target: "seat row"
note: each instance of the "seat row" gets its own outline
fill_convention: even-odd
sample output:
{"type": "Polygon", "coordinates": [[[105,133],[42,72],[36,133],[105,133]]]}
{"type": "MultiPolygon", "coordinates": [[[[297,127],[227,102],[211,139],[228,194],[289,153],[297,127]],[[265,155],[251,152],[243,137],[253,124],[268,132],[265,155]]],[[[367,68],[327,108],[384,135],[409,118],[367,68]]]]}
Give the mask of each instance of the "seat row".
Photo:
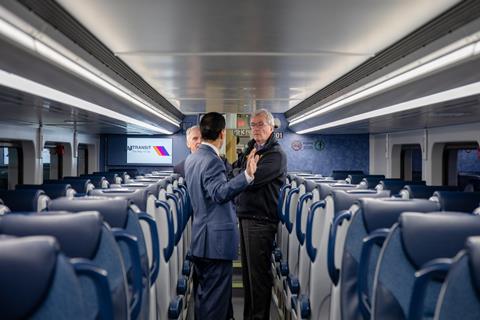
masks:
{"type": "MultiPolygon", "coordinates": [[[[479,234],[477,227],[468,229],[480,220],[470,213],[479,205],[480,197],[479,193],[466,193],[442,191],[435,193],[433,200],[390,198],[390,191],[380,187],[375,190],[361,190],[356,185],[341,183],[332,183],[327,179],[323,180],[316,178],[312,181],[298,177],[289,177],[289,183],[282,188],[278,208],[280,220],[277,244],[272,256],[272,267],[275,277],[276,302],[283,310],[285,314],[293,318],[330,319],[367,319],[371,313],[364,310],[377,310],[374,306],[383,306],[385,302],[372,306],[371,302],[375,301],[374,278],[381,247],[367,246],[365,256],[372,256],[370,263],[360,263],[364,238],[379,229],[393,230],[392,226],[397,223],[410,229],[419,222],[401,224],[401,213],[406,211],[425,212],[442,212],[438,214],[430,214],[409,220],[426,219],[426,225],[431,226],[440,221],[439,214],[443,217],[452,216],[445,220],[462,221],[458,227],[463,236],[459,238],[455,253],[460,250],[468,236],[479,234]],[[445,210],[465,211],[471,214],[446,214],[445,210]],[[358,280],[359,275],[369,275],[358,280]],[[358,282],[362,284],[360,292],[358,282]]],[[[436,234],[447,239],[451,235],[458,235],[457,229],[449,229],[442,235],[436,234]]],[[[434,232],[435,226],[419,233],[427,237],[434,232]]],[[[452,258],[452,251],[444,254],[452,258]]],[[[387,268],[387,273],[392,273],[392,269],[387,268]]],[[[395,194],[402,190],[397,187],[395,194]]],[[[447,225],[456,225],[450,221],[447,225]]],[[[385,315],[377,317],[382,320],[385,315]]],[[[381,240],[370,240],[376,243],[381,240]]],[[[425,252],[433,252],[430,248],[425,252]]]]}
{"type": "MultiPolygon", "coordinates": [[[[75,262],[77,258],[88,259],[80,261],[84,268],[94,266],[99,270],[105,272],[108,286],[98,275],[92,277],[104,285],[93,287],[90,281],[83,281],[84,273],[79,275],[82,294],[88,315],[84,318],[147,319],[182,319],[186,313],[186,301],[189,297],[191,282],[191,266],[189,261],[185,261],[189,244],[189,222],[191,215],[191,208],[185,186],[178,184],[177,177],[160,178],[152,176],[142,181],[130,179],[129,183],[116,189],[94,189],[89,192],[89,196],[69,198],[60,198],[48,201],[44,212],[12,213],[5,214],[0,217],[0,234],[7,235],[10,244],[24,241],[10,237],[19,237],[43,235],[53,236],[56,240],[40,239],[47,251],[71,264],[70,268],[77,268],[75,262]],[[105,295],[105,287],[109,288],[110,295],[105,295]],[[110,297],[112,307],[110,308],[106,297],[110,297]],[[57,250],[55,242],[59,244],[61,251],[57,250]]],[[[37,196],[42,191],[25,189],[2,194],[4,203],[14,205],[18,199],[33,195],[37,196]]],[[[11,304],[12,310],[25,311],[25,306],[11,304]]],[[[37,310],[39,303],[37,300],[36,307],[28,311],[37,310]]],[[[4,206],[2,211],[9,211],[4,206]]]]}

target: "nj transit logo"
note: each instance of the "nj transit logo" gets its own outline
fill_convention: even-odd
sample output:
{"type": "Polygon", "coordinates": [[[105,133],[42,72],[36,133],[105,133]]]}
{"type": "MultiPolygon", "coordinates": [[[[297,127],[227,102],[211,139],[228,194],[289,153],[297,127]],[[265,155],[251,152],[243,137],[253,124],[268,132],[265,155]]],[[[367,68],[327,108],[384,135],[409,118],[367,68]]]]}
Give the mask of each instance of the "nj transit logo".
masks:
{"type": "Polygon", "coordinates": [[[165,156],[170,156],[165,147],[163,146],[153,146],[153,148],[158,155],[162,157],[165,156]]]}

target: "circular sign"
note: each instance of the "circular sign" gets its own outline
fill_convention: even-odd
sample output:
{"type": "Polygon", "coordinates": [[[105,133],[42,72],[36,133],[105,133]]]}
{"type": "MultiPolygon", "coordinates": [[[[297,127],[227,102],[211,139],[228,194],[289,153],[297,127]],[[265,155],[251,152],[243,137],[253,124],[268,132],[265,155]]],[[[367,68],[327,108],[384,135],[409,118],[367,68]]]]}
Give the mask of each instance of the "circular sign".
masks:
{"type": "Polygon", "coordinates": [[[301,141],[297,140],[296,140],[291,143],[291,147],[294,151],[298,151],[302,149],[303,145],[301,141]]]}
{"type": "Polygon", "coordinates": [[[314,146],[315,150],[320,151],[324,150],[325,148],[325,142],[322,140],[316,140],[314,144],[314,146]]]}

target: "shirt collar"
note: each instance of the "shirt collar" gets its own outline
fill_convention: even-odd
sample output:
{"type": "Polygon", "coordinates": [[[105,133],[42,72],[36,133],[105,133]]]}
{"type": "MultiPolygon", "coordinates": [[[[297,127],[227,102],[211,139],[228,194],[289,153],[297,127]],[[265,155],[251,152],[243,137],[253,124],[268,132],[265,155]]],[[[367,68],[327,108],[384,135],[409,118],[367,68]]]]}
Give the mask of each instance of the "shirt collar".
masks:
{"type": "Polygon", "coordinates": [[[218,156],[220,157],[219,151],[217,147],[212,144],[211,144],[207,142],[201,142],[201,144],[205,145],[213,149],[214,151],[217,155],[218,156]]]}

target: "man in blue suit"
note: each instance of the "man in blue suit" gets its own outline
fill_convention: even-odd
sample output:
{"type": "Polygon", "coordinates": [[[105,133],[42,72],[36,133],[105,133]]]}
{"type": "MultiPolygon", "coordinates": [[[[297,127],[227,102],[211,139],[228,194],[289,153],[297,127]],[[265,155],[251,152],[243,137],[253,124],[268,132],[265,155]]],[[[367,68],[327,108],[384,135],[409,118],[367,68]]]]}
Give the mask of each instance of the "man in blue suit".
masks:
{"type": "Polygon", "coordinates": [[[236,214],[231,200],[248,186],[253,180],[258,159],[255,155],[255,149],[248,157],[246,170],[227,182],[225,165],[219,155],[219,150],[224,142],[226,134],[224,117],[220,113],[212,112],[207,114],[201,119],[200,126],[202,138],[202,143],[196,152],[189,155],[185,163],[185,179],[193,208],[194,216],[192,230],[191,252],[194,260],[194,270],[197,281],[195,292],[195,318],[199,320],[208,319],[225,320],[232,316],[231,304],[232,284],[232,260],[236,259],[239,239],[236,214]]]}

